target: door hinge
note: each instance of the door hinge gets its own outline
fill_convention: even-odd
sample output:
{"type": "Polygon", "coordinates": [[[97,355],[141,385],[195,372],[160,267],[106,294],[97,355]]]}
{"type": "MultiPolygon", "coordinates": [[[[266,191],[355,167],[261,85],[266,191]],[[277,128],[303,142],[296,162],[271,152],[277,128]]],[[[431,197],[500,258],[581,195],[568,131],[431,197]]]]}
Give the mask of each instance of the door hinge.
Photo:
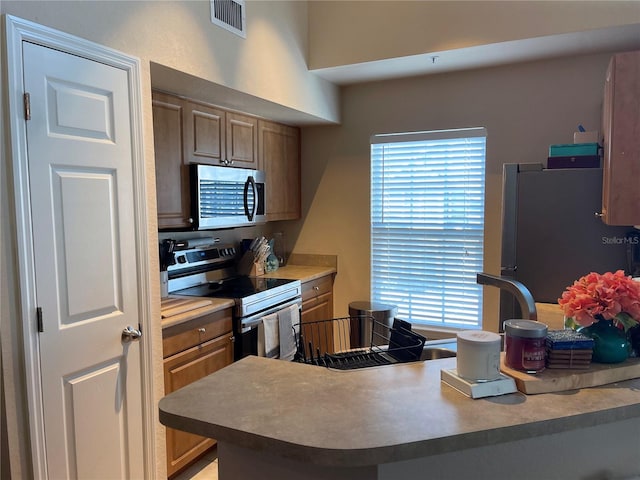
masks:
{"type": "Polygon", "coordinates": [[[43,324],[42,309],[41,307],[37,307],[36,311],[37,323],[37,329],[40,334],[44,331],[43,324]]]}
{"type": "Polygon", "coordinates": [[[27,121],[31,119],[30,98],[30,94],[28,93],[24,93],[23,97],[24,107],[25,120],[27,120],[27,121]]]}

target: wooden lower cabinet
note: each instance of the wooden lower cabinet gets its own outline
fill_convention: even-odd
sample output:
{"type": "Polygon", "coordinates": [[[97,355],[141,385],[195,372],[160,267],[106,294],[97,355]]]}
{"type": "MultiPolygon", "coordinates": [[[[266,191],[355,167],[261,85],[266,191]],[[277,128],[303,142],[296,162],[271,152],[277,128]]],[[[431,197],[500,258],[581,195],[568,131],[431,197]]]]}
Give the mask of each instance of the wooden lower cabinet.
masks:
{"type": "MultiPolygon", "coordinates": [[[[163,333],[165,395],[173,392],[231,364],[233,360],[233,338],[231,328],[231,309],[195,319],[163,333]]],[[[167,457],[167,474],[171,476],[188,465],[215,444],[215,440],[169,428],[166,428],[167,457]]]]}
{"type": "MultiPolygon", "coordinates": [[[[301,321],[303,328],[302,332],[307,346],[311,342],[314,349],[319,348],[321,353],[332,353],[335,351],[334,338],[334,326],[333,322],[318,322],[331,319],[333,318],[333,279],[334,275],[330,274],[319,278],[302,283],[302,306],[301,321]]],[[[310,355],[309,350],[306,355],[310,355]]]]}

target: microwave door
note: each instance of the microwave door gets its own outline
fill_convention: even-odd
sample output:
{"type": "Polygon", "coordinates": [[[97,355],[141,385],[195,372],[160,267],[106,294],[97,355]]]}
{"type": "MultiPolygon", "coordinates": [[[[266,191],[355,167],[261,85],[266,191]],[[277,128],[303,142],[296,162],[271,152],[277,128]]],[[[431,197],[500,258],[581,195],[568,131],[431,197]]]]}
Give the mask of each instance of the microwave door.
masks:
{"type": "Polygon", "coordinates": [[[249,176],[244,186],[244,204],[245,214],[248,221],[253,221],[254,217],[256,213],[257,203],[257,197],[256,184],[253,176],[249,176]],[[251,190],[251,195],[248,194],[251,190]]]}

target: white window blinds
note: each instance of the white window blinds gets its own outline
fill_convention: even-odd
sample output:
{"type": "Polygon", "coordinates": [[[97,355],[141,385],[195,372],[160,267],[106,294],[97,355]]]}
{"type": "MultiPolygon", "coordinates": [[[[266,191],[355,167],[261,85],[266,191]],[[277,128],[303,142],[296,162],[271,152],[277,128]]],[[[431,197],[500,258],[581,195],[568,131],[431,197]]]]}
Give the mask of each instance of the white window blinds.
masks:
{"type": "Polygon", "coordinates": [[[483,128],[384,135],[374,135],[371,140],[371,300],[398,306],[398,317],[415,323],[461,328],[481,328],[482,290],[476,283],[476,273],[483,271],[484,199],[486,132],[483,128]]]}

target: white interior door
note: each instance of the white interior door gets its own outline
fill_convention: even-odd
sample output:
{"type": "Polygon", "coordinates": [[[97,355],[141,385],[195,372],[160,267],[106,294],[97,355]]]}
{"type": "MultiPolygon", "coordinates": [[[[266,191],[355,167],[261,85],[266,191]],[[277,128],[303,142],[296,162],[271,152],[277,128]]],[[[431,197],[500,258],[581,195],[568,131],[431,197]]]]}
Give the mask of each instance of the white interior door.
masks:
{"type": "Polygon", "coordinates": [[[50,479],[76,478],[133,479],[144,477],[141,355],[139,341],[123,341],[122,332],[128,326],[139,329],[134,215],[134,199],[128,82],[126,71],[45,47],[24,42],[24,86],[30,97],[31,119],[27,121],[27,142],[37,302],[42,311],[42,330],[39,337],[47,472],[50,479]]]}

